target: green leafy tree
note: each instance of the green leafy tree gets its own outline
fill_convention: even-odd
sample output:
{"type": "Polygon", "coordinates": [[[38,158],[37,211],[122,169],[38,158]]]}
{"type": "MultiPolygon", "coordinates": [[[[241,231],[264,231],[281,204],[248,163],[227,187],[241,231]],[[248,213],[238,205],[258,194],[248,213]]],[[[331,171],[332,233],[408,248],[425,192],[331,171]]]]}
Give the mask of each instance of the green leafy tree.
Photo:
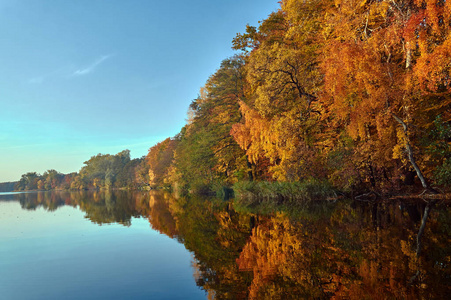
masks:
{"type": "Polygon", "coordinates": [[[22,175],[21,178],[15,187],[15,190],[21,191],[30,190],[35,190],[39,187],[37,185],[40,178],[39,179],[40,176],[35,172],[29,172],[27,173],[22,175]]]}
{"type": "Polygon", "coordinates": [[[240,56],[236,56],[229,59],[224,60],[216,73],[212,75],[202,89],[198,98],[192,101],[188,114],[188,123],[177,137],[178,143],[174,156],[173,181],[179,181],[181,185],[200,191],[205,191],[215,184],[230,184],[247,176],[249,167],[245,152],[239,146],[230,134],[231,127],[240,120],[239,100],[244,98],[244,90],[245,86],[243,65],[245,60],[240,56]]]}

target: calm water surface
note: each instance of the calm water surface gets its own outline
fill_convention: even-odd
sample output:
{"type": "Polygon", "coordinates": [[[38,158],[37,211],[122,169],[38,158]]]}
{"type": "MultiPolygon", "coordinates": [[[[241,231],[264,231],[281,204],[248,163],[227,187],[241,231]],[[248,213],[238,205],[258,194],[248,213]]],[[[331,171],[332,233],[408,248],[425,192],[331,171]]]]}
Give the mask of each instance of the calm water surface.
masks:
{"type": "Polygon", "coordinates": [[[0,299],[205,299],[205,292],[196,286],[193,276],[192,254],[178,241],[152,228],[146,215],[142,216],[136,209],[135,200],[142,200],[150,210],[148,195],[114,194],[60,193],[28,193],[30,194],[0,195],[0,299]]]}
{"type": "Polygon", "coordinates": [[[423,201],[404,201],[399,200],[366,202],[350,201],[325,202],[295,207],[284,212],[265,214],[258,213],[265,203],[247,205],[245,201],[226,201],[196,198],[177,198],[165,193],[87,192],[46,192],[48,193],[0,194],[0,299],[268,299],[447,299],[451,292],[451,209],[441,201],[432,206],[423,201]]]}

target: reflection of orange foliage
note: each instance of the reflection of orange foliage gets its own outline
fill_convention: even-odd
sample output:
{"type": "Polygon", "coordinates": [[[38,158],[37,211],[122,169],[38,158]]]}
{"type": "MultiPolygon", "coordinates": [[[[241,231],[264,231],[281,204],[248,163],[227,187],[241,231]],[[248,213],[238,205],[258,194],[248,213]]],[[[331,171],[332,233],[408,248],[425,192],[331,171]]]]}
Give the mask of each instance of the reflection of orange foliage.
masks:
{"type": "Polygon", "coordinates": [[[299,283],[303,281],[307,281],[311,279],[309,273],[291,269],[298,267],[298,263],[302,262],[299,256],[303,256],[303,252],[301,240],[297,236],[297,232],[287,218],[280,215],[270,220],[267,224],[263,224],[253,229],[251,239],[246,245],[237,261],[240,270],[253,272],[254,278],[250,287],[250,299],[258,299],[261,295],[262,291],[270,282],[274,281],[276,276],[281,276],[299,283]],[[294,261],[296,255],[296,264],[294,261]]]}
{"type": "Polygon", "coordinates": [[[223,248],[233,249],[237,251],[241,250],[237,248],[243,240],[244,241],[243,237],[250,231],[249,224],[249,220],[248,216],[235,214],[230,211],[223,211],[215,213],[216,218],[219,223],[219,229],[217,233],[217,239],[223,248]]]}
{"type": "MultiPolygon", "coordinates": [[[[406,237],[406,216],[393,206],[391,212],[381,205],[357,214],[348,207],[337,207],[330,219],[314,221],[302,220],[302,224],[290,222],[288,218],[280,214],[270,219],[263,220],[260,225],[252,230],[252,234],[237,260],[240,271],[253,273],[253,279],[249,287],[249,298],[254,299],[282,299],[296,296],[300,298],[361,299],[415,299],[424,294],[426,290],[430,293],[435,282],[432,278],[437,271],[435,259],[429,262],[416,257],[414,245],[414,232],[406,237]],[[421,275],[416,286],[409,285],[409,280],[418,270],[421,275]],[[377,219],[377,228],[373,225],[377,219]]],[[[442,290],[444,286],[438,286],[438,290],[442,290]]]]}
{"type": "Polygon", "coordinates": [[[169,204],[163,193],[153,193],[149,193],[148,208],[148,219],[151,227],[161,233],[165,234],[171,238],[173,238],[177,235],[177,231],[176,224],[175,220],[169,209],[169,204]]]}

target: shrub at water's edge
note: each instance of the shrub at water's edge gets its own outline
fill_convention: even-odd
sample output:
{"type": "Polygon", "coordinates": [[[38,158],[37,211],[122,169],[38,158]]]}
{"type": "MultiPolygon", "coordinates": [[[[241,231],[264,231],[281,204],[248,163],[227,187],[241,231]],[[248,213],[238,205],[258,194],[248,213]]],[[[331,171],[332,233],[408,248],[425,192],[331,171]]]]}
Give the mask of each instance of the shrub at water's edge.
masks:
{"type": "Polygon", "coordinates": [[[235,183],[233,187],[237,203],[241,205],[250,206],[260,204],[263,202],[273,202],[279,204],[293,204],[293,205],[306,203],[315,200],[324,200],[328,198],[337,196],[337,191],[333,188],[331,184],[326,181],[322,181],[315,179],[311,179],[303,182],[268,182],[264,181],[258,182],[252,182],[248,181],[235,183]]]}

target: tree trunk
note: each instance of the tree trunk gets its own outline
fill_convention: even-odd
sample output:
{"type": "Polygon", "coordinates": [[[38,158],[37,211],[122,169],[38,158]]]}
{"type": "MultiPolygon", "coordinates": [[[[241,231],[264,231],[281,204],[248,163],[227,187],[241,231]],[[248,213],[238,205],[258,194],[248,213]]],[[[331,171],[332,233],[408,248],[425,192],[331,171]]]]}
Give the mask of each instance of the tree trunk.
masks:
{"type": "Polygon", "coordinates": [[[254,181],[253,171],[253,167],[246,154],[247,163],[248,171],[248,180],[250,181],[254,181]]]}
{"type": "MultiPolygon", "coordinates": [[[[416,256],[418,259],[421,253],[422,243],[422,239],[426,224],[430,211],[435,203],[436,201],[437,200],[432,200],[434,201],[429,202],[426,207],[424,211],[423,217],[421,223],[418,234],[417,235],[417,241],[416,256]]],[[[420,270],[418,269],[416,273],[410,278],[409,283],[412,284],[417,279],[420,274],[420,270]]]]}
{"type": "Polygon", "coordinates": [[[406,52],[406,63],[405,68],[408,69],[411,67],[412,57],[410,42],[406,42],[405,44],[406,52]]]}
{"type": "Polygon", "coordinates": [[[420,169],[415,160],[412,149],[410,143],[407,130],[408,130],[407,125],[407,124],[394,114],[392,113],[393,118],[399,123],[402,125],[405,138],[405,145],[409,160],[415,170],[417,175],[420,180],[423,187],[423,188],[428,189],[429,187],[420,169]]]}
{"type": "Polygon", "coordinates": [[[436,201],[432,201],[432,203],[428,203],[428,204],[425,209],[424,212],[420,227],[419,231],[417,235],[417,243],[416,256],[419,257],[421,252],[422,244],[422,238],[425,228],[426,224],[429,214],[430,211],[435,202],[436,201]]]}

